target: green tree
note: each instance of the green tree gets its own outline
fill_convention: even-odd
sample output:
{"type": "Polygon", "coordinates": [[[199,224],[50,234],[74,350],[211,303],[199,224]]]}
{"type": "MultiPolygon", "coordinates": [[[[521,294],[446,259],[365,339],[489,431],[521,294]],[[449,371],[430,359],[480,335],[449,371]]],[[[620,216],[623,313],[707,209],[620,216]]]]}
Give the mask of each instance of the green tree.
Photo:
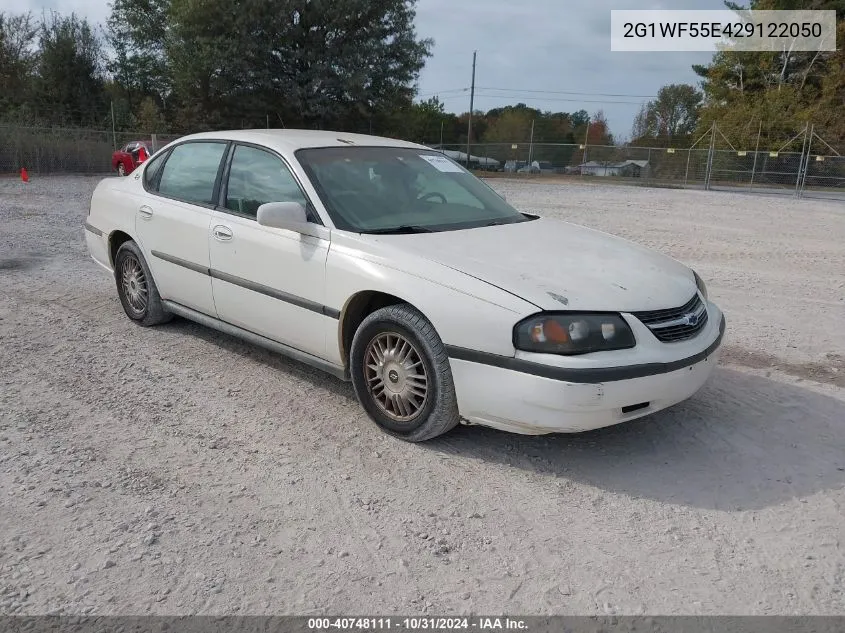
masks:
{"type": "Polygon", "coordinates": [[[43,18],[40,28],[38,62],[33,95],[40,118],[51,123],[65,125],[95,125],[104,127],[108,121],[108,116],[102,68],[101,43],[89,22],[74,15],[62,16],[54,12],[43,18]]]}
{"type": "Polygon", "coordinates": [[[399,136],[407,140],[424,143],[439,143],[441,124],[443,124],[444,138],[445,142],[447,123],[450,123],[449,119],[455,119],[454,115],[447,115],[443,105],[436,96],[427,100],[399,108],[379,133],[391,136],[399,136]]]}
{"type": "Polygon", "coordinates": [[[164,47],[168,32],[167,25],[169,5],[169,0],[146,0],[142,3],[135,0],[114,0],[111,13],[106,24],[106,42],[111,50],[106,66],[114,81],[115,97],[126,102],[125,108],[127,112],[134,111],[146,97],[151,97],[159,104],[164,104],[171,91],[164,47]]]}
{"type": "Polygon", "coordinates": [[[692,86],[685,84],[670,84],[659,89],[656,99],[650,101],[642,107],[635,119],[632,132],[632,144],[647,144],[651,145],[660,144],[671,145],[674,140],[691,135],[697,127],[699,111],[703,98],[703,94],[692,86]]]}
{"type": "MultiPolygon", "coordinates": [[[[710,64],[693,66],[694,71],[702,78],[704,97],[698,132],[703,132],[715,120],[722,130],[734,134],[735,142],[745,142],[749,136],[755,138],[762,124],[762,142],[774,145],[789,139],[809,121],[820,122],[841,134],[845,133],[841,120],[841,102],[836,96],[842,84],[841,43],[838,51],[831,52],[738,52],[727,50],[715,54],[710,64]]],[[[836,10],[839,41],[842,41],[845,16],[845,0],[750,0],[748,8],[756,10],[823,9],[836,10]]],[[[734,10],[745,8],[727,1],[725,5],[734,10]]]]}
{"type": "MultiPolygon", "coordinates": [[[[819,124],[823,132],[831,138],[841,142],[845,139],[845,95],[845,48],[839,46],[835,52],[826,60],[828,70],[822,78],[820,86],[819,97],[815,104],[813,113],[814,121],[819,124]]],[[[845,42],[845,20],[838,23],[838,42],[845,42]]]]}
{"type": "Polygon", "coordinates": [[[36,56],[34,45],[38,29],[37,24],[30,13],[15,15],[0,12],[0,117],[26,118],[26,112],[21,111],[30,95],[30,90],[36,56]]]}
{"type": "Polygon", "coordinates": [[[167,65],[183,126],[263,125],[268,115],[289,125],[361,129],[375,118],[391,114],[398,108],[410,106],[414,92],[413,86],[433,43],[415,37],[413,0],[281,0],[242,0],[233,4],[230,0],[170,0],[164,46],[167,65]]]}
{"type": "Polygon", "coordinates": [[[133,118],[133,129],[148,135],[156,133],[161,133],[166,131],[166,125],[159,108],[155,101],[152,97],[145,97],[141,103],[136,114],[133,118]]]}
{"type": "Polygon", "coordinates": [[[483,138],[485,143],[528,143],[531,131],[532,121],[536,123],[539,113],[535,110],[528,108],[522,103],[514,107],[508,107],[488,112],[487,117],[489,125],[483,138]]]}
{"type": "Polygon", "coordinates": [[[108,31],[113,57],[109,68],[122,88],[133,112],[143,99],[150,96],[179,129],[189,130],[216,127],[264,126],[268,121],[274,126],[331,127],[361,131],[391,129],[396,111],[411,107],[415,82],[433,43],[417,37],[413,26],[415,0],[187,0],[114,0],[108,31]]]}
{"type": "Polygon", "coordinates": [[[562,166],[568,164],[572,158],[577,141],[574,134],[580,129],[580,142],[583,142],[589,117],[586,111],[572,113],[543,111],[530,107],[523,103],[490,109],[483,118],[483,122],[488,126],[481,141],[487,144],[496,144],[485,147],[485,151],[498,160],[519,159],[526,160],[533,123],[534,159],[551,162],[556,165],[562,166]],[[512,143],[519,146],[515,149],[511,148],[512,143]]]}

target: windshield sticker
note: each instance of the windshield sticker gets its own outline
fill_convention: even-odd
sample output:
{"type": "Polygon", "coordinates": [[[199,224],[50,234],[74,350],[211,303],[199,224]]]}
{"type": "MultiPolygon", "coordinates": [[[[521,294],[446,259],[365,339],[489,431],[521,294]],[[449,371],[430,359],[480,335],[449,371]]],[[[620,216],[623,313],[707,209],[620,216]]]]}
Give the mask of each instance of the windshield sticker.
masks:
{"type": "Polygon", "coordinates": [[[437,169],[442,172],[463,172],[463,168],[449,160],[449,159],[443,156],[429,155],[420,155],[421,158],[426,161],[437,169]]]}

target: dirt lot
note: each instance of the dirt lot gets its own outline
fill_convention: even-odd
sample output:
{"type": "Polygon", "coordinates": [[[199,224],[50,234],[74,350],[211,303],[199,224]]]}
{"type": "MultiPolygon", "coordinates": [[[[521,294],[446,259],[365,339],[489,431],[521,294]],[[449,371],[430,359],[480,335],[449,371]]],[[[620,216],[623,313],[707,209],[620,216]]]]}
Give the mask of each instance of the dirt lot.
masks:
{"type": "Polygon", "coordinates": [[[699,396],[671,410],[634,423],[578,436],[521,437],[478,428],[462,428],[432,443],[410,446],[381,435],[362,413],[348,385],[292,362],[182,320],[153,330],[136,327],[123,315],[110,277],[87,258],[81,226],[95,178],[34,178],[28,186],[13,180],[0,180],[0,613],[315,613],[844,614],[845,605],[845,204],[759,196],[579,185],[495,182],[515,206],[608,230],[666,252],[697,268],[728,317],[725,361],[699,396]]]}

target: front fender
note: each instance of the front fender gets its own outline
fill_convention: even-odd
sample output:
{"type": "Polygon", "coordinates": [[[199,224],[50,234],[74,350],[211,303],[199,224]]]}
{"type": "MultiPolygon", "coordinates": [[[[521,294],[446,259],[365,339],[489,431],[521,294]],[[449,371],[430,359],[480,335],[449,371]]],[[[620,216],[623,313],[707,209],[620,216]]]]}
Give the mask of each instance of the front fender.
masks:
{"type": "MultiPolygon", "coordinates": [[[[512,331],[515,324],[522,318],[537,311],[537,306],[480,280],[446,267],[409,257],[397,264],[396,259],[362,251],[333,237],[332,244],[326,260],[326,305],[342,312],[352,297],[361,292],[374,291],[396,296],[420,310],[431,322],[445,344],[513,357],[512,331]]],[[[327,345],[330,361],[343,364],[342,333],[343,313],[336,334],[337,346],[327,345]]]]}

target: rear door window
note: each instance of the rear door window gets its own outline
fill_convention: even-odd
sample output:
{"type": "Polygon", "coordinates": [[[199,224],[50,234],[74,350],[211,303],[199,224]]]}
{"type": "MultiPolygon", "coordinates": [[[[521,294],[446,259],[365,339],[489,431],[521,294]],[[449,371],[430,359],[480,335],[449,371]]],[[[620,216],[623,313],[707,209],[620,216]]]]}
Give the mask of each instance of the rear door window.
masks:
{"type": "Polygon", "coordinates": [[[166,151],[151,161],[147,163],[146,167],[145,167],[143,176],[145,189],[154,190],[155,186],[156,177],[163,161],[164,161],[168,154],[166,151]]]}

